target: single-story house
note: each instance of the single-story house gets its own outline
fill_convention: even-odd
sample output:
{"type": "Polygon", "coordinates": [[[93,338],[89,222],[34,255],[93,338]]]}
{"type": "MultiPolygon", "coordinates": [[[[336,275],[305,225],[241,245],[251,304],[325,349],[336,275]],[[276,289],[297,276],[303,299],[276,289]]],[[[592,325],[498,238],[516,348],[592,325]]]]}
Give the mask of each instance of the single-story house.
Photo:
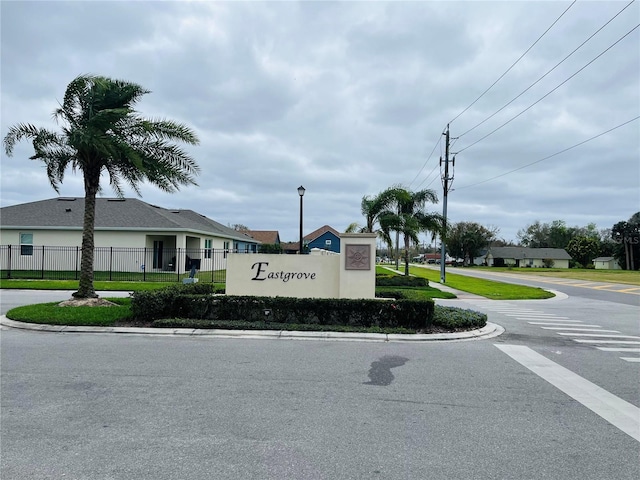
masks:
{"type": "Polygon", "coordinates": [[[545,263],[552,260],[554,268],[569,268],[569,263],[571,256],[567,253],[565,249],[551,248],[533,248],[512,246],[510,247],[491,247],[486,254],[485,259],[488,266],[503,266],[526,267],[538,268],[545,267],[545,263]]]}
{"type": "Polygon", "coordinates": [[[278,245],[281,243],[279,233],[278,231],[269,231],[249,230],[245,230],[241,233],[244,233],[255,240],[263,244],[278,245]]]}
{"type": "MultiPolygon", "coordinates": [[[[95,250],[108,249],[109,255],[96,255],[95,270],[114,267],[102,263],[118,261],[120,271],[172,271],[183,272],[195,265],[200,270],[211,270],[223,268],[228,251],[255,252],[261,242],[210,219],[192,210],[182,209],[168,209],[147,203],[135,198],[97,198],[95,215],[95,250]],[[215,251],[220,253],[223,265],[215,259],[215,251]]],[[[6,268],[5,263],[10,260],[14,269],[22,268],[31,269],[36,265],[44,265],[46,252],[46,262],[58,265],[63,261],[69,263],[67,269],[74,269],[78,255],[63,254],[63,249],[77,249],[81,246],[85,198],[67,198],[61,197],[0,208],[0,245],[3,249],[0,259],[2,269],[6,268]],[[58,249],[58,253],[51,253],[52,249],[58,249]]]]}
{"type": "Polygon", "coordinates": [[[613,257],[599,257],[594,259],[593,261],[595,269],[621,269],[621,268],[617,260],[613,257]]]}

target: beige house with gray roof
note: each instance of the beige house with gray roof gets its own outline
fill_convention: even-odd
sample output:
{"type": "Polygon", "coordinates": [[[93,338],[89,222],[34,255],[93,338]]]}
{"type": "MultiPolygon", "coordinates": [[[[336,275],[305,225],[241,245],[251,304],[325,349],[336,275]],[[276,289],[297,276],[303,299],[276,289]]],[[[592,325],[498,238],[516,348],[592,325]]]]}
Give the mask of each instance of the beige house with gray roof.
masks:
{"type": "MultiPolygon", "coordinates": [[[[116,249],[121,257],[128,251],[129,259],[118,258],[126,270],[169,271],[185,272],[197,260],[198,270],[210,270],[221,266],[214,264],[213,251],[220,251],[226,260],[227,251],[256,252],[260,242],[240,232],[236,231],[192,210],[180,209],[168,209],[152,205],[135,198],[96,198],[95,245],[97,249],[116,249]]],[[[0,208],[0,243],[4,252],[9,245],[14,269],[19,261],[27,268],[45,260],[39,258],[40,248],[79,248],[81,243],[84,209],[84,198],[66,198],[62,197],[0,208]]],[[[95,270],[105,269],[97,255],[95,270]]],[[[75,262],[75,258],[71,260],[67,254],[64,262],[75,262]]],[[[0,260],[3,264],[7,261],[4,254],[0,260]]],[[[58,263],[63,258],[59,254],[58,263]]]]}
{"type": "Polygon", "coordinates": [[[552,260],[554,268],[569,268],[569,262],[572,258],[564,249],[552,248],[503,247],[492,247],[487,253],[485,257],[488,266],[504,266],[525,267],[540,268],[545,267],[545,260],[552,260]]]}

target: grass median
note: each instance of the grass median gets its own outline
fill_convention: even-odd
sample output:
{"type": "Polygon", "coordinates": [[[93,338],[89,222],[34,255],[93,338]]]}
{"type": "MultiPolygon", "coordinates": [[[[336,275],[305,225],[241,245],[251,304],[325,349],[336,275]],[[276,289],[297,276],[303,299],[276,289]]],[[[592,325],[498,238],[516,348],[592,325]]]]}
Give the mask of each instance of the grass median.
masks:
{"type": "MultiPolygon", "coordinates": [[[[541,288],[505,283],[471,277],[462,275],[458,275],[451,273],[447,273],[446,278],[446,285],[454,289],[482,296],[489,299],[496,300],[524,300],[553,298],[554,294],[541,288]]],[[[435,270],[419,267],[410,267],[410,274],[420,277],[426,278],[431,282],[439,283],[440,279],[440,272],[435,270]]]]}

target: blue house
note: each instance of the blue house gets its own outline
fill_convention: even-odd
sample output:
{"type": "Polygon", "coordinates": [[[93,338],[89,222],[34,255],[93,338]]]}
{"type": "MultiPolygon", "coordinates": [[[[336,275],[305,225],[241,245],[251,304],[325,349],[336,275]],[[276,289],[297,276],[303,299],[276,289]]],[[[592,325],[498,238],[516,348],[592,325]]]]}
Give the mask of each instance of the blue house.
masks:
{"type": "Polygon", "coordinates": [[[318,248],[338,253],[340,252],[340,241],[339,232],[333,228],[327,225],[326,225],[306,235],[303,239],[303,242],[305,246],[305,250],[310,250],[314,248],[318,248]]]}

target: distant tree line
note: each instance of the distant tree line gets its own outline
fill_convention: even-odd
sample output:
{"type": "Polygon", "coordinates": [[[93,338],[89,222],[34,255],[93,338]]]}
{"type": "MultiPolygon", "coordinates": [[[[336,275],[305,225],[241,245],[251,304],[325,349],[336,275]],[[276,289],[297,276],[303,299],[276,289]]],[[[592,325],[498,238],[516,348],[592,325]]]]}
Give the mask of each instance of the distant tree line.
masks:
{"type": "Polygon", "coordinates": [[[576,267],[587,267],[591,265],[593,260],[598,257],[614,257],[621,267],[628,270],[638,270],[640,266],[640,212],[637,212],[626,221],[619,221],[609,229],[598,230],[595,224],[591,223],[584,227],[574,226],[569,228],[563,220],[558,220],[548,223],[542,223],[537,221],[518,231],[517,236],[521,246],[536,248],[563,248],[570,254],[576,267]]]}

